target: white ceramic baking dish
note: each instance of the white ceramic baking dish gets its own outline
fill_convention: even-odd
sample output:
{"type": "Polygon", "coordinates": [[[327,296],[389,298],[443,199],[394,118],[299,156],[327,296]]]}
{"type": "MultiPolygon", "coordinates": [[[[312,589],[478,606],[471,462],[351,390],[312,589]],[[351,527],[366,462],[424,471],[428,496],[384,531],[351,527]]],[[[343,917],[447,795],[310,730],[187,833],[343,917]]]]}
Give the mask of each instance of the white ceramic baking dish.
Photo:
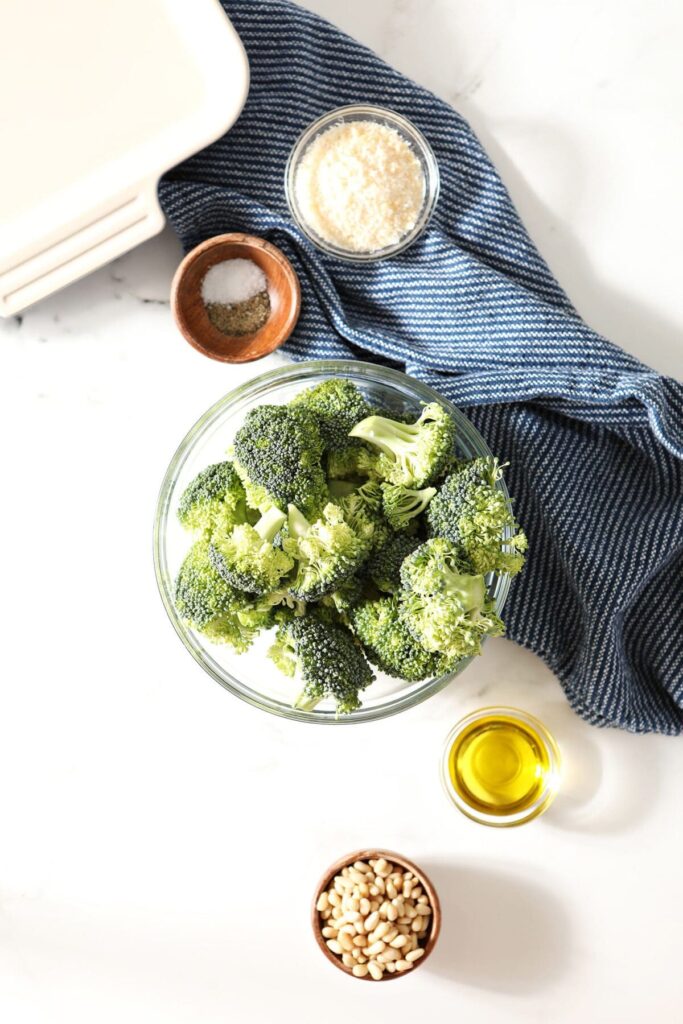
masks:
{"type": "Polygon", "coordinates": [[[247,97],[250,73],[244,48],[218,0],[5,0],[1,0],[0,19],[0,315],[9,316],[107,262],[161,230],[164,220],[157,198],[157,180],[168,169],[221,136],[236,121],[247,97]]]}

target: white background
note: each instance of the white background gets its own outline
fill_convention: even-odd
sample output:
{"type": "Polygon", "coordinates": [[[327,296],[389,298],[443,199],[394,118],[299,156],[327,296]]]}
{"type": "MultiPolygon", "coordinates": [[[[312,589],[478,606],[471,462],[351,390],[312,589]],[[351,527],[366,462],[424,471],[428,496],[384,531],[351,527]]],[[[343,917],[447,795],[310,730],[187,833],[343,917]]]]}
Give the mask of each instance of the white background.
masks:
{"type": "MultiPolygon", "coordinates": [[[[206,361],[182,341],[172,323],[166,299],[180,249],[169,233],[0,328],[0,419],[3,459],[0,710],[0,1021],[14,1024],[193,1024],[325,1020],[332,1023],[450,1019],[481,1024],[607,1022],[630,1024],[679,1015],[683,990],[680,941],[683,747],[681,740],[594,730],[568,711],[558,683],[538,660],[501,639],[452,687],[415,710],[385,722],[354,728],[317,728],[278,721],[242,704],[211,681],[181,648],[157,597],[151,563],[151,523],[158,484],[177,442],[206,407],[241,380],[278,364],[279,356],[240,370],[206,361]],[[426,867],[441,892],[444,932],[430,963],[402,982],[374,988],[348,979],[325,962],[312,940],[307,919],[311,891],[324,866],[347,850],[368,844],[396,848],[426,867]],[[459,715],[491,701],[516,703],[540,715],[556,732],[568,763],[565,790],[545,818],[523,829],[495,832],[460,818],[440,791],[436,764],[445,734],[459,715]]],[[[487,146],[536,241],[589,323],[663,371],[683,377],[683,291],[680,280],[683,20],[679,3],[654,0],[318,0],[311,4],[467,115],[487,146]]]]}

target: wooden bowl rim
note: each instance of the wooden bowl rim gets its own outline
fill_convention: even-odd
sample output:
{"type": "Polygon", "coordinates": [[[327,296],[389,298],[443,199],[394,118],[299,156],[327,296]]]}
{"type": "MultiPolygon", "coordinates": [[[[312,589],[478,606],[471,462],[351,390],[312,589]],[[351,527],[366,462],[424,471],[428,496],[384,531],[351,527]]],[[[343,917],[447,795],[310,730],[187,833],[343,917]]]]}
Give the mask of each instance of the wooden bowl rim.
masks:
{"type": "Polygon", "coordinates": [[[322,891],[328,888],[331,880],[344,867],[349,866],[358,860],[364,861],[383,858],[413,873],[420,881],[429,898],[432,909],[432,922],[424,953],[411,970],[391,973],[384,972],[381,982],[412,975],[418,967],[422,966],[431,954],[438,939],[441,927],[441,907],[439,897],[433,884],[425,872],[413,862],[396,852],[382,849],[361,849],[341,857],[328,868],[321,878],[315,891],[312,903],[311,921],[317,944],[329,961],[346,974],[355,980],[377,982],[368,975],[358,979],[352,973],[352,969],[343,964],[338,955],[329,950],[321,933],[322,926],[317,908],[317,901],[322,891]]]}
{"type": "MultiPolygon", "coordinates": [[[[219,362],[237,364],[262,358],[276,350],[290,337],[299,318],[301,303],[301,288],[298,276],[287,256],[276,246],[264,238],[240,232],[232,232],[213,236],[200,243],[186,254],[177,268],[171,284],[171,308],[176,325],[187,342],[200,353],[219,362]],[[257,354],[247,357],[239,354],[231,356],[229,352],[220,353],[207,347],[197,337],[191,329],[179,298],[181,284],[190,267],[207,252],[212,249],[227,244],[243,246],[246,254],[250,250],[258,249],[265,253],[279,265],[290,288],[289,314],[278,333],[274,333],[271,343],[257,354]]],[[[258,331],[232,338],[239,346],[244,346],[258,338],[268,327],[269,320],[258,331]]],[[[230,340],[230,336],[217,331],[225,341],[230,340]]]]}

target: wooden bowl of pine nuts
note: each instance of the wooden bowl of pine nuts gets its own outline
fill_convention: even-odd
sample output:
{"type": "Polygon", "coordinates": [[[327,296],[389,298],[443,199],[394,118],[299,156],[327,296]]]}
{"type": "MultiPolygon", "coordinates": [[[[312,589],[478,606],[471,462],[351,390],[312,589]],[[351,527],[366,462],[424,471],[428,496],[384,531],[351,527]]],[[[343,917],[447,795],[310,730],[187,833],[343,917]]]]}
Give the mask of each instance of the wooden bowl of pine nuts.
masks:
{"type": "Polygon", "coordinates": [[[440,902],[431,881],[415,864],[393,851],[358,850],[339,859],[324,874],[315,892],[312,908],[312,924],[316,940],[322,952],[339,969],[351,976],[365,981],[386,981],[412,973],[427,960],[437,941],[441,923],[440,902]]]}

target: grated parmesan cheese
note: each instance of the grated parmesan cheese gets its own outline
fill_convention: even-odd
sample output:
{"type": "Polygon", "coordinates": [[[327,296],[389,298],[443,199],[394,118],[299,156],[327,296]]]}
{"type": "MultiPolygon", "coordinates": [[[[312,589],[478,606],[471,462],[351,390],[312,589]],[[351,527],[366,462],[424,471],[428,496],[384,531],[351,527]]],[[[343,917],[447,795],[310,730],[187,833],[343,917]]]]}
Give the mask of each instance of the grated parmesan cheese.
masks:
{"type": "Polygon", "coordinates": [[[301,159],[294,183],[296,200],[302,217],[315,234],[328,243],[352,252],[373,252],[396,244],[414,228],[423,205],[426,187],[425,177],[420,161],[403,137],[394,128],[372,121],[353,121],[334,125],[313,141],[301,159]]]}

